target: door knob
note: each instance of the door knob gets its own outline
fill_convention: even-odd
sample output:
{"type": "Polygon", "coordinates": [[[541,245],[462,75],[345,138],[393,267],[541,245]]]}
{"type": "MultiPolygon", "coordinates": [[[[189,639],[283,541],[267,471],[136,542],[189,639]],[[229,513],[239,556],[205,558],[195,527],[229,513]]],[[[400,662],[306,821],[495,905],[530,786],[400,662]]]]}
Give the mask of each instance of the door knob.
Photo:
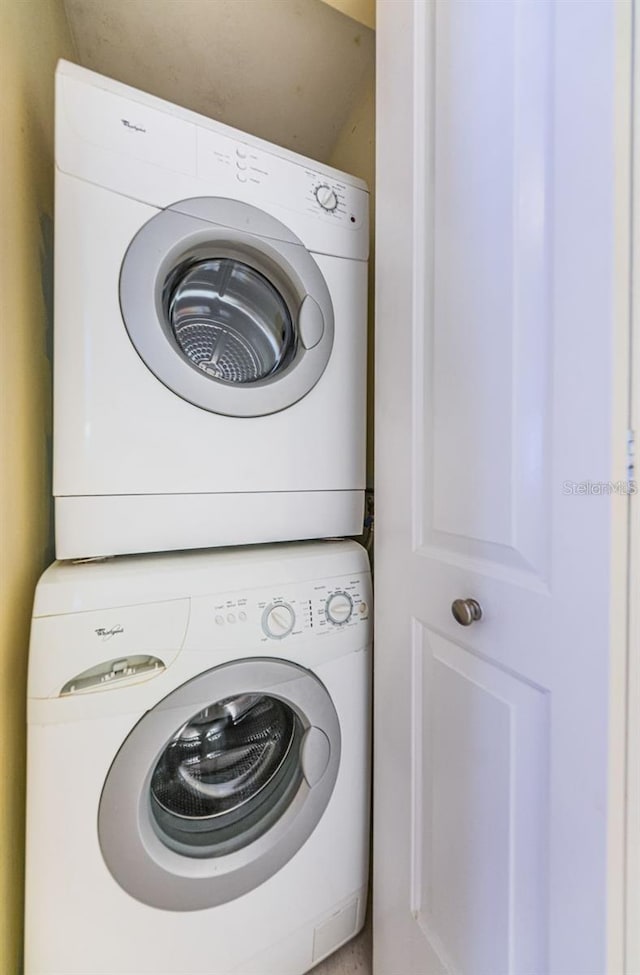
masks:
{"type": "Polygon", "coordinates": [[[455,619],[460,625],[467,626],[476,621],[482,619],[482,609],[479,603],[475,599],[469,598],[460,598],[453,601],[451,608],[452,613],[455,619]]]}

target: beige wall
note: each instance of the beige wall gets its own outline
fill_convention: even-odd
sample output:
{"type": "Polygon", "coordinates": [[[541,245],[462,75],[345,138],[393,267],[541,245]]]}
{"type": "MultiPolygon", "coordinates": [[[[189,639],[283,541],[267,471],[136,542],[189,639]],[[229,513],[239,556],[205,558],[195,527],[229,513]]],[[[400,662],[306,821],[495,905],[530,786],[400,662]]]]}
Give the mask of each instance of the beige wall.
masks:
{"type": "Polygon", "coordinates": [[[374,247],[375,213],[375,74],[373,67],[365,78],[358,96],[327,161],[331,165],[367,180],[371,194],[370,221],[369,301],[368,358],[367,462],[367,485],[373,487],[373,394],[374,310],[374,267],[375,251],[374,247]]]}
{"type": "MultiPolygon", "coordinates": [[[[53,556],[50,494],[51,420],[51,326],[53,174],[53,82],[55,63],[59,57],[75,58],[61,0],[4,0],[0,5],[0,211],[3,223],[0,244],[0,293],[4,296],[0,316],[0,889],[0,975],[16,975],[20,970],[22,933],[25,735],[25,689],[29,621],[34,587],[39,574],[53,556]]],[[[374,73],[368,77],[328,161],[333,165],[362,177],[374,188],[374,73]]],[[[373,309],[370,286],[370,322],[373,309]]],[[[370,443],[369,473],[373,457],[370,443]]]]}
{"type": "Polygon", "coordinates": [[[375,0],[325,0],[323,1],[332,6],[353,19],[375,30],[376,7],[375,0]]]}
{"type": "Polygon", "coordinates": [[[51,389],[50,349],[53,189],[53,81],[56,58],[73,56],[61,0],[5,0],[0,5],[0,81],[0,211],[3,220],[0,247],[0,293],[3,297],[0,315],[0,869],[0,973],[13,975],[21,969],[22,937],[26,662],[30,613],[35,581],[52,556],[50,501],[51,389]]]}

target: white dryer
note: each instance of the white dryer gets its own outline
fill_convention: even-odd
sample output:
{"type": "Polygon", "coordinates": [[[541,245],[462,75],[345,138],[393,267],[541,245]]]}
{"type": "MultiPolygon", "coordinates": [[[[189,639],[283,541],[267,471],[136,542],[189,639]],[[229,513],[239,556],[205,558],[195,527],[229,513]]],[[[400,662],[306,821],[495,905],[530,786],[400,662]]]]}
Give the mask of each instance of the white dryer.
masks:
{"type": "Polygon", "coordinates": [[[365,470],[366,289],[368,245],[368,194],[364,182],[63,61],[59,63],[56,82],[56,192],[54,400],[54,483],[57,557],[70,558],[356,534],[361,532],[365,470]]]}
{"type": "Polygon", "coordinates": [[[204,552],[133,556],[83,564],[55,563],[42,577],[36,591],[29,662],[26,924],[25,975],[301,975],[357,932],[364,920],[368,868],[371,593],[367,555],[359,545],[347,541],[301,543],[204,552]]]}

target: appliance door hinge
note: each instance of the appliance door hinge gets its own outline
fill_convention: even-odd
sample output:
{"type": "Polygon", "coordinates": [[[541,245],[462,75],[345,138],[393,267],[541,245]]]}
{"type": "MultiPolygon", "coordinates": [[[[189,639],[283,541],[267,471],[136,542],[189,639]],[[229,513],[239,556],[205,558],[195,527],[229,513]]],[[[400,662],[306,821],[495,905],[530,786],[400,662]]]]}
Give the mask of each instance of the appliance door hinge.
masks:
{"type": "Polygon", "coordinates": [[[632,487],[635,485],[635,431],[630,429],[627,432],[627,481],[629,486],[632,487]]]}

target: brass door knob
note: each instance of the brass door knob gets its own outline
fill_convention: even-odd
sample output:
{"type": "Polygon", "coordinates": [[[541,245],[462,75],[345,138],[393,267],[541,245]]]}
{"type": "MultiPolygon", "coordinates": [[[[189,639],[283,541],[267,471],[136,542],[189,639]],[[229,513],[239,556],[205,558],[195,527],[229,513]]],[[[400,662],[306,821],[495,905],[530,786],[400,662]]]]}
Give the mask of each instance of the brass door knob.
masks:
{"type": "Polygon", "coordinates": [[[460,598],[453,601],[451,608],[452,613],[456,621],[463,626],[468,626],[473,622],[482,619],[482,609],[479,603],[475,599],[469,598],[460,598]]]}

